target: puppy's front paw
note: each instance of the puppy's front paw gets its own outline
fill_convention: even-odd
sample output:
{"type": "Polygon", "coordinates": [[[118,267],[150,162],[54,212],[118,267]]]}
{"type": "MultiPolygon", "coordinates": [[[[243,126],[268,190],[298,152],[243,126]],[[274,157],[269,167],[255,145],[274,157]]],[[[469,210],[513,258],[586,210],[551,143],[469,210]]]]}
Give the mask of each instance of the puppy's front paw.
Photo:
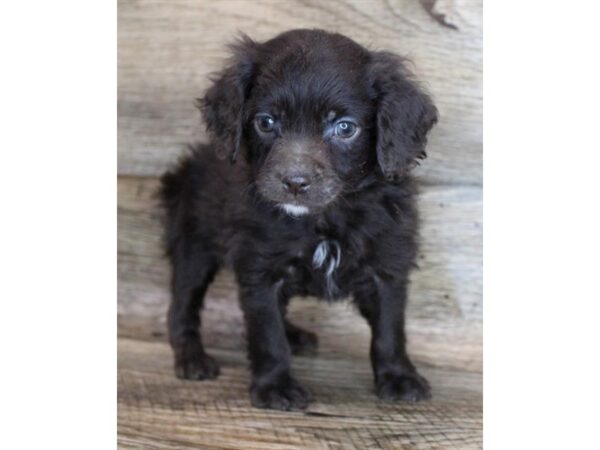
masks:
{"type": "Polygon", "coordinates": [[[177,377],[182,379],[197,380],[214,379],[219,375],[220,371],[219,366],[215,359],[205,353],[195,353],[175,358],[175,372],[177,377]]]}
{"type": "Polygon", "coordinates": [[[251,401],[252,405],[258,408],[263,408],[280,410],[301,409],[305,409],[312,400],[311,396],[298,382],[288,375],[277,377],[274,381],[264,384],[258,382],[254,382],[250,390],[251,401]]]}
{"type": "Polygon", "coordinates": [[[414,402],[431,399],[431,389],[427,380],[416,372],[412,374],[387,374],[380,377],[376,384],[376,391],[379,398],[388,401],[401,401],[414,402]]]}

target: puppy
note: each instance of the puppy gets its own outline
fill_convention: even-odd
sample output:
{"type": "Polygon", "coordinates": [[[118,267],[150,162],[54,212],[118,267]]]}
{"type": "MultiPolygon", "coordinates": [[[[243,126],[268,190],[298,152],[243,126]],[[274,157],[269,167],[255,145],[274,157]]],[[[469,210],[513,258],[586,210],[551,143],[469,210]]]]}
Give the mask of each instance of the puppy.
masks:
{"type": "Polygon", "coordinates": [[[167,214],[165,241],[172,268],[172,300],[168,315],[168,326],[177,377],[196,380],[215,378],[219,373],[218,363],[204,351],[200,335],[200,312],[207,287],[221,266],[231,267],[235,273],[245,321],[251,372],[250,400],[255,407],[286,410],[306,407],[312,398],[291,373],[291,353],[315,350],[317,337],[286,320],[286,307],[291,297],[312,295],[329,300],[351,297],[373,330],[370,352],[377,396],[386,400],[416,401],[430,398],[430,384],[417,372],[406,351],[404,319],[409,271],[414,266],[418,220],[415,204],[416,188],[408,171],[425,156],[426,136],[437,120],[437,110],[428,96],[417,85],[399,57],[389,53],[369,51],[344,36],[317,30],[292,30],[260,44],[245,37],[233,46],[233,58],[198,103],[211,136],[210,144],[195,146],[174,170],[162,177],[161,195],[167,214]]]}

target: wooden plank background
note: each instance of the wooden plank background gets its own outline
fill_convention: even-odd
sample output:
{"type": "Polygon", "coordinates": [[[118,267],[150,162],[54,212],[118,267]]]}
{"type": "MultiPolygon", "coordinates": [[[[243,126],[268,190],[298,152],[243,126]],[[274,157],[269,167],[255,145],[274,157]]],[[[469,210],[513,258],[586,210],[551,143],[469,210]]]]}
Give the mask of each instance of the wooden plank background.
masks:
{"type": "MultiPolygon", "coordinates": [[[[427,160],[416,171],[421,184],[420,208],[423,218],[420,270],[412,275],[408,328],[410,348],[419,365],[429,367],[435,383],[440,382],[442,402],[417,411],[434,411],[426,432],[407,431],[403,437],[390,438],[382,427],[401,427],[408,407],[384,410],[391,422],[373,425],[367,437],[382,448],[469,448],[480,446],[482,335],[482,65],[481,0],[452,0],[422,1],[433,8],[433,15],[417,0],[222,0],[218,1],[148,0],[120,0],[118,8],[118,261],[119,363],[119,445],[124,448],[196,448],[193,443],[203,442],[202,448],[236,448],[236,439],[223,435],[209,445],[205,434],[184,436],[193,426],[192,405],[175,394],[172,400],[147,388],[151,386],[178,392],[179,381],[167,369],[171,362],[165,343],[165,313],[168,303],[168,268],[160,250],[160,214],[154,196],[158,176],[175,161],[187,142],[207,139],[193,102],[208,85],[208,75],[223,66],[226,45],[241,31],[260,41],[290,28],[321,28],[346,34],[372,49],[387,49],[409,57],[414,63],[414,70],[431,94],[440,111],[440,121],[431,134],[427,160]],[[441,24],[434,16],[441,14],[455,29],[441,24]],[[159,421],[171,430],[152,431],[159,421]],[[453,404],[462,393],[470,400],[453,404]],[[167,409],[180,411],[168,420],[167,409]],[[452,413],[465,419],[449,421],[452,413]],[[452,422],[458,437],[452,441],[452,422]]],[[[312,368],[325,368],[331,359],[341,364],[360,364],[360,376],[370,377],[367,361],[369,331],[362,319],[345,303],[326,305],[310,299],[291,303],[293,319],[318,333],[321,339],[320,353],[312,368]]],[[[208,348],[227,356],[231,363],[243,361],[243,327],[231,273],[222,273],[208,292],[204,334],[208,348]]],[[[194,400],[210,404],[203,409],[213,434],[227,414],[218,408],[259,420],[246,403],[245,390],[240,396],[241,406],[230,399],[220,406],[214,395],[206,397],[199,385],[194,400]]],[[[382,411],[357,401],[351,407],[366,414],[344,422],[348,428],[345,438],[308,440],[313,448],[336,448],[335,441],[360,448],[361,437],[352,427],[368,426],[382,411]]],[[[236,384],[248,379],[241,367],[233,369],[236,384]]],[[[365,402],[372,400],[360,385],[355,393],[365,402]]],[[[322,398],[345,401],[332,390],[322,398]]],[[[259,418],[271,424],[280,423],[271,414],[259,418]]],[[[301,448],[292,441],[280,442],[282,448],[301,448]]],[[[283,429],[299,429],[292,418],[283,429]]],[[[333,407],[322,414],[344,413],[333,407]]],[[[250,425],[242,420],[235,422],[242,428],[250,425]]],[[[332,430],[324,429],[320,432],[337,436],[332,430]]],[[[313,408],[327,409],[322,402],[313,408]]]]}

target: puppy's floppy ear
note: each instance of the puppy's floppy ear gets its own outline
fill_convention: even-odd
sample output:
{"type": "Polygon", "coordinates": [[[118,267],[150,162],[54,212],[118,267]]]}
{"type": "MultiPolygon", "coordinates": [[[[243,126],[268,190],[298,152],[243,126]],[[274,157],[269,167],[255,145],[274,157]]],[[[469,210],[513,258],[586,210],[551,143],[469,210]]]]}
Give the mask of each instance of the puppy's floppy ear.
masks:
{"type": "Polygon", "coordinates": [[[386,179],[390,181],[395,181],[402,177],[407,171],[418,164],[418,160],[426,157],[425,148],[427,141],[427,134],[437,121],[438,117],[437,110],[428,95],[424,93],[412,78],[412,74],[405,67],[401,58],[393,54],[385,52],[373,52],[370,70],[370,77],[371,87],[377,103],[377,115],[376,122],[377,136],[376,149],[378,163],[386,179]]]}
{"type": "Polygon", "coordinates": [[[243,34],[239,40],[230,46],[233,54],[229,64],[224,70],[213,77],[213,83],[202,98],[196,100],[196,105],[201,111],[205,121],[207,129],[215,139],[220,147],[218,150],[229,153],[231,162],[234,163],[239,152],[242,138],[244,104],[247,98],[255,69],[258,44],[243,34]]]}

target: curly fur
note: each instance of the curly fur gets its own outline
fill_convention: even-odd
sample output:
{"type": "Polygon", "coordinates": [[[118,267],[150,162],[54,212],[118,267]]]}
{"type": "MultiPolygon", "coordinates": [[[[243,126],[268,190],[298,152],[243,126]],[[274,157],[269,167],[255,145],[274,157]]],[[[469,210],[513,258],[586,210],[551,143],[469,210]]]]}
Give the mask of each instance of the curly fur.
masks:
{"type": "Polygon", "coordinates": [[[414,401],[430,397],[429,383],[417,373],[405,350],[404,317],[408,276],[416,255],[418,219],[415,203],[416,186],[409,172],[417,160],[425,157],[426,135],[438,118],[432,102],[413,79],[400,57],[384,52],[370,52],[346,37],[317,30],[293,30],[261,44],[245,37],[233,46],[233,58],[198,102],[212,139],[209,144],[194,145],[176,168],[163,177],[161,194],[167,214],[165,245],[173,268],[171,305],[168,320],[170,341],[174,351],[176,375],[190,379],[214,378],[220,372],[216,361],[205,353],[200,336],[200,312],[204,294],[218,269],[229,265],[235,272],[245,319],[252,376],[250,395],[254,406],[281,409],[304,408],[312,397],[290,374],[291,352],[313,352],[317,345],[316,336],[291,324],[284,315],[290,297],[311,295],[332,300],[351,297],[372,328],[371,358],[377,394],[384,399],[414,401]],[[340,116],[352,116],[361,132],[351,140],[333,139],[327,131],[340,116]],[[277,133],[261,134],[255,126],[255,115],[268,111],[281,123],[277,133]],[[290,193],[285,176],[301,176],[310,190],[290,193]],[[217,156],[225,151],[231,162],[217,156]]]}

